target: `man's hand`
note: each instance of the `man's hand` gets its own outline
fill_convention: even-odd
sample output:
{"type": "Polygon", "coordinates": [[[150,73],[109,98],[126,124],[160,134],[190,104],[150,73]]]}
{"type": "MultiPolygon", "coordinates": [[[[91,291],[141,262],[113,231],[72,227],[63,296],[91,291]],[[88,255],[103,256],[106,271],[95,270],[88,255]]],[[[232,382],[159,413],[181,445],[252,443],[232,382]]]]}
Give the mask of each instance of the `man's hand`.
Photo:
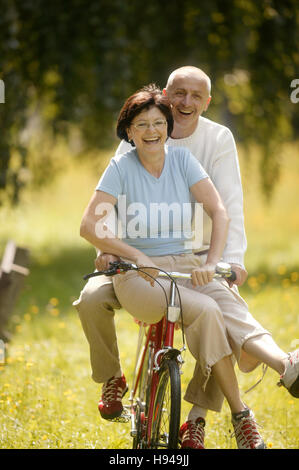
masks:
{"type": "Polygon", "coordinates": [[[243,268],[239,265],[233,264],[231,264],[232,272],[233,270],[236,274],[236,280],[232,282],[230,281],[228,281],[229,287],[232,287],[234,283],[235,284],[238,286],[239,286],[243,285],[246,280],[248,276],[248,274],[245,268],[243,268]]]}
{"type": "Polygon", "coordinates": [[[110,268],[110,262],[119,261],[120,261],[120,258],[117,256],[111,254],[105,253],[98,255],[95,261],[95,266],[98,271],[102,271],[107,270],[110,268]]]}

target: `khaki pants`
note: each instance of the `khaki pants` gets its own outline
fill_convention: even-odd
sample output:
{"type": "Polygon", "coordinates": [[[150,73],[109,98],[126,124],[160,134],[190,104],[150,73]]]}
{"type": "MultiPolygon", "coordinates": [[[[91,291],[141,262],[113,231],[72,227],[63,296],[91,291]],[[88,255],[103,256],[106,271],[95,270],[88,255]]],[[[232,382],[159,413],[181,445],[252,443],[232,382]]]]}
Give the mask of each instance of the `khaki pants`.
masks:
{"type": "MultiPolygon", "coordinates": [[[[264,334],[270,334],[249,314],[247,305],[239,295],[236,288],[230,289],[225,281],[216,280],[202,287],[192,288],[190,280],[179,280],[181,298],[183,304],[184,322],[187,344],[196,361],[196,365],[193,377],[188,386],[184,399],[209,410],[220,411],[223,401],[223,394],[210,373],[212,366],[225,356],[234,354],[241,370],[248,372],[259,364],[256,360],[245,353],[242,347],[247,339],[264,334]]],[[[112,285],[111,278],[99,277],[91,278],[82,291],[79,299],[74,303],[79,313],[83,328],[89,344],[93,379],[97,382],[105,382],[119,370],[120,366],[114,320],[114,310],[122,307],[135,317],[148,323],[158,322],[165,312],[166,307],[164,293],[159,285],[152,286],[134,272],[129,272],[124,275],[114,276],[112,285]]],[[[156,257],[151,260],[162,269],[169,271],[189,272],[204,262],[205,258],[191,254],[183,255],[156,257]]],[[[169,291],[169,280],[159,278],[159,282],[169,291]]]]}

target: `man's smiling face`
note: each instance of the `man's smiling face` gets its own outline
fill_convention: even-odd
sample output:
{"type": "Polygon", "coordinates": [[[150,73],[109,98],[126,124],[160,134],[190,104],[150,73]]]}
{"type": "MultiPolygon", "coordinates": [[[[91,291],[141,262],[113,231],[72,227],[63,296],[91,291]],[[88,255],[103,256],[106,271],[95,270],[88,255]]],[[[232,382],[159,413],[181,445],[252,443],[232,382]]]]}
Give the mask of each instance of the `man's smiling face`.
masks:
{"type": "Polygon", "coordinates": [[[171,103],[175,126],[172,136],[175,138],[186,137],[192,134],[196,128],[199,116],[207,109],[211,99],[209,87],[207,80],[199,74],[190,72],[181,72],[175,74],[173,78],[167,86],[166,93],[171,103]]]}

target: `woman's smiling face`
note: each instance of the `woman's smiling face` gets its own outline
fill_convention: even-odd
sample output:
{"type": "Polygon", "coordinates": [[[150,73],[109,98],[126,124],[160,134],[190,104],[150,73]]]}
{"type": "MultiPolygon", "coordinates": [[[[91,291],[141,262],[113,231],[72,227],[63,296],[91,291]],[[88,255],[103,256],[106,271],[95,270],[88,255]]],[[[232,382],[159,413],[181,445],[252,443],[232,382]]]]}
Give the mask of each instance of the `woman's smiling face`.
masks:
{"type": "Polygon", "coordinates": [[[164,155],[164,145],[167,139],[167,123],[166,118],[162,112],[155,106],[153,106],[148,109],[143,110],[139,114],[135,116],[128,129],[127,128],[127,133],[129,140],[133,140],[138,153],[144,153],[148,155],[155,155],[162,151],[164,155]]]}

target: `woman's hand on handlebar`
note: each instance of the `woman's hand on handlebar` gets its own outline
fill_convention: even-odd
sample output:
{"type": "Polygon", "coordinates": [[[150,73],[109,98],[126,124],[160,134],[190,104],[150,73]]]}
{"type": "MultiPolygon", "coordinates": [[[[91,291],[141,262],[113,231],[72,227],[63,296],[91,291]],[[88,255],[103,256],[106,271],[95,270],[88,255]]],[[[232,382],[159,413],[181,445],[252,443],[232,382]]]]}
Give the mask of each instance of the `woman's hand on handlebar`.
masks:
{"type": "Polygon", "coordinates": [[[109,269],[110,267],[110,262],[120,261],[120,258],[117,256],[111,254],[105,253],[100,253],[95,260],[95,266],[98,271],[104,271],[109,269]]]}
{"type": "Polygon", "coordinates": [[[192,275],[192,283],[194,287],[197,286],[202,286],[212,281],[215,273],[216,265],[211,263],[208,263],[203,265],[192,270],[191,277],[192,275]]]}
{"type": "Polygon", "coordinates": [[[142,272],[138,270],[138,275],[145,279],[147,281],[153,286],[154,286],[154,279],[152,279],[152,277],[157,278],[159,273],[159,268],[153,263],[149,257],[143,254],[142,254],[137,258],[136,262],[137,268],[141,268],[142,272]],[[148,273],[151,277],[147,276],[146,273],[148,273]],[[147,267],[143,269],[142,270],[143,266],[147,267]]]}

